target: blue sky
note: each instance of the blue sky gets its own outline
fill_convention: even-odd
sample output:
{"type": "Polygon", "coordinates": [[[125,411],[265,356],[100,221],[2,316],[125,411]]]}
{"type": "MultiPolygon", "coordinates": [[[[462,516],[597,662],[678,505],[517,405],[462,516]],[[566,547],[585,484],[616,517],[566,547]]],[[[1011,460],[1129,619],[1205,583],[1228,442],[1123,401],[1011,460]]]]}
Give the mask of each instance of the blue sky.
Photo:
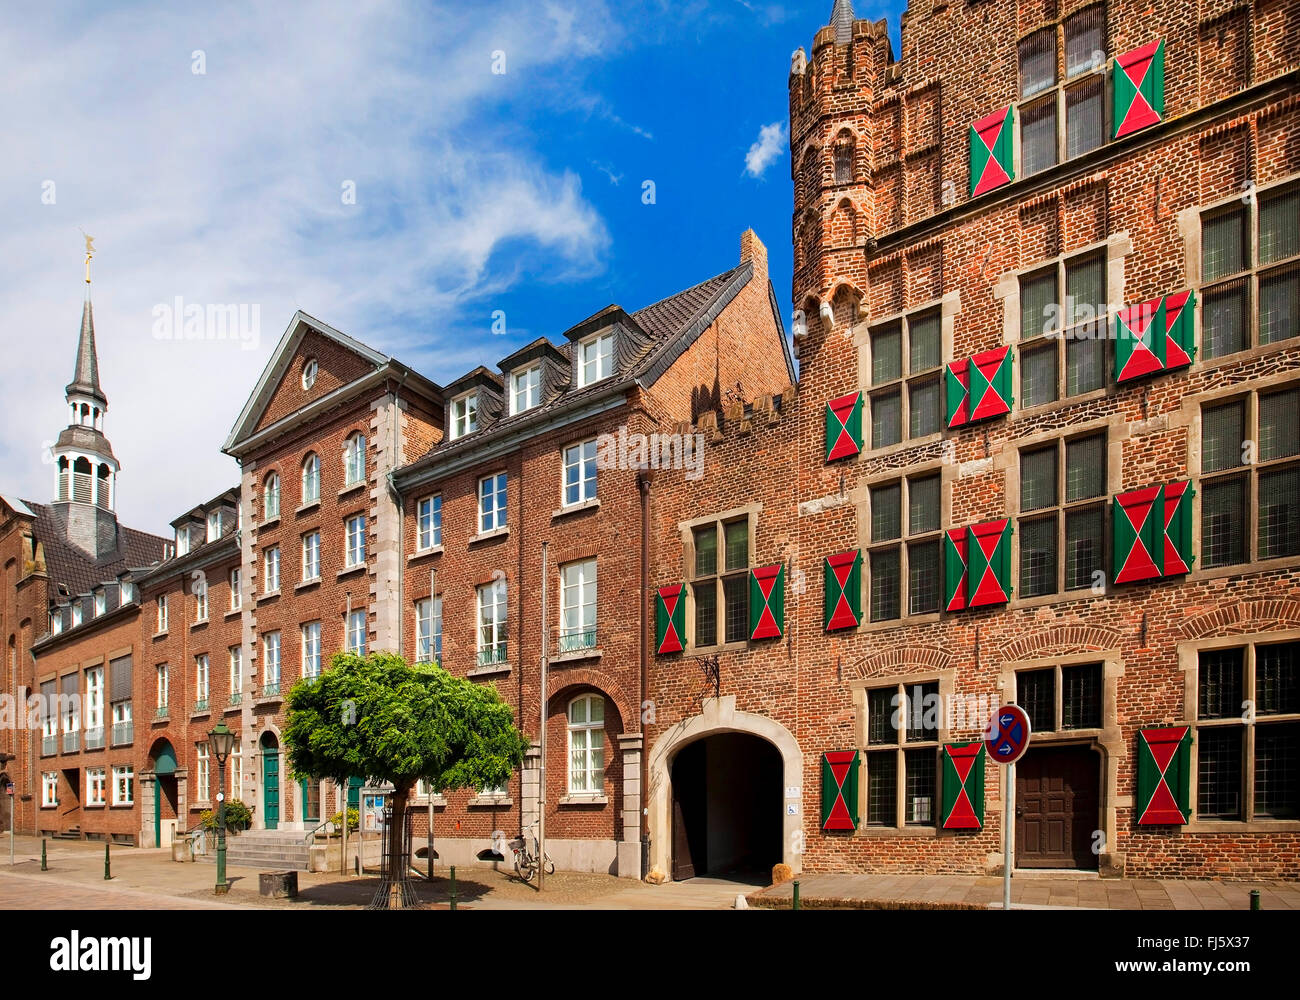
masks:
{"type": "MultiPolygon", "coordinates": [[[[110,400],[106,429],[120,460],[119,511],[128,523],[152,530],[237,481],[237,468],[217,451],[296,307],[398,357],[442,384],[543,334],[551,338],[612,301],[636,309],[735,265],[741,231],[752,226],[768,246],[777,300],[789,311],[791,191],[785,133],[789,55],[829,19],[831,2],[600,3],[589,0],[412,5],[355,1],[256,6],[214,3],[197,11],[162,5],[52,5],[8,21],[0,35],[0,100],[9,128],[7,156],[0,163],[0,251],[8,264],[0,286],[0,392],[5,401],[0,491],[42,501],[53,493],[53,472],[43,452],[65,422],[61,390],[71,374],[83,290],[81,230],[95,236],[94,297],[102,379],[110,400]],[[256,306],[259,335],[247,342],[158,340],[158,317],[172,314],[177,296],[186,304],[256,306]],[[505,335],[491,333],[497,310],[505,313],[505,335]],[[654,183],[654,204],[642,201],[645,181],[654,183]]],[[[858,17],[889,17],[897,51],[898,4],[857,4],[858,17]]]]}

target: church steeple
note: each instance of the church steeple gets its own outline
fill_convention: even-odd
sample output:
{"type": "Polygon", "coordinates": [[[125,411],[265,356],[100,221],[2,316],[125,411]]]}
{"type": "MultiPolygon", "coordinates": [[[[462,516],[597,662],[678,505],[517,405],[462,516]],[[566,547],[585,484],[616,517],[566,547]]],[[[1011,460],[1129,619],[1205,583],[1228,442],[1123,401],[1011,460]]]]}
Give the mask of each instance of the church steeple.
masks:
{"type": "Polygon", "coordinates": [[[73,380],[64,388],[70,402],[73,395],[84,396],[98,403],[101,411],[107,410],[107,401],[100,386],[93,316],[93,306],[90,298],[88,285],[84,305],[73,380]]]}
{"type": "Polygon", "coordinates": [[[843,45],[851,42],[853,21],[855,16],[851,0],[834,0],[833,9],[829,25],[835,29],[835,38],[836,44],[843,45]]]}

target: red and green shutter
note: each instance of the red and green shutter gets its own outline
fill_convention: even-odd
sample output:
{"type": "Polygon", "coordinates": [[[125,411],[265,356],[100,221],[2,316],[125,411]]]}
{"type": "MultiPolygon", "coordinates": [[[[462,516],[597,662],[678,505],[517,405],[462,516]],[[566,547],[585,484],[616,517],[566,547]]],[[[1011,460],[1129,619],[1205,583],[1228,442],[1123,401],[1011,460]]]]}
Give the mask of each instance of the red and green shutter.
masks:
{"type": "Polygon", "coordinates": [[[1014,178],[1013,146],[1014,138],[1014,106],[1008,106],[973,123],[970,129],[969,142],[970,193],[974,198],[1008,183],[1014,178]]]}
{"type": "Polygon", "coordinates": [[[1113,73],[1113,108],[1114,138],[1118,138],[1162,121],[1164,113],[1164,41],[1160,40],[1116,57],[1113,73]]]}
{"type": "Polygon", "coordinates": [[[784,625],[784,564],[775,564],[770,566],[758,567],[750,570],[749,612],[750,640],[782,638],[784,625]]]}
{"type": "Polygon", "coordinates": [[[1164,300],[1165,330],[1166,341],[1165,348],[1165,365],[1166,369],[1189,365],[1194,361],[1196,352],[1194,333],[1194,321],[1195,293],[1190,290],[1177,294],[1166,296],[1164,300]]]}
{"type": "Polygon", "coordinates": [[[1008,518],[969,526],[968,533],[968,564],[967,603],[969,608],[1006,603],[1011,599],[1011,548],[1012,524],[1008,518]]]}
{"type": "Polygon", "coordinates": [[[944,611],[954,611],[966,609],[967,604],[967,585],[968,567],[967,562],[968,540],[968,532],[966,528],[946,529],[943,539],[944,611]]]}
{"type": "Polygon", "coordinates": [[[830,401],[826,405],[825,419],[826,433],[826,461],[830,462],[841,458],[859,454],[863,445],[862,415],[863,407],[862,392],[856,392],[830,401]]]}
{"type": "Polygon", "coordinates": [[[1183,825],[1190,818],[1190,793],[1191,737],[1190,727],[1180,727],[1143,729],[1138,732],[1137,769],[1138,800],[1136,806],[1138,825],[1183,825]]]}
{"type": "Polygon", "coordinates": [[[970,361],[969,376],[970,388],[971,422],[1010,413],[1013,402],[1012,355],[1010,345],[973,355],[970,361]]]}
{"type": "Polygon", "coordinates": [[[827,632],[856,627],[861,623],[861,569],[863,560],[859,549],[826,557],[824,561],[824,624],[827,632]]]}
{"type": "Polygon", "coordinates": [[[821,828],[825,831],[855,831],[858,823],[858,803],[859,753],[855,750],[823,753],[822,764],[821,828]]]}
{"type": "Polygon", "coordinates": [[[942,757],[942,806],[940,827],[944,829],[982,829],[984,817],[984,744],[979,741],[943,745],[942,757]]]}
{"type": "Polygon", "coordinates": [[[1113,502],[1113,520],[1115,583],[1128,583],[1160,577],[1163,573],[1165,545],[1165,499],[1163,486],[1156,486],[1116,495],[1113,502]]]}
{"type": "Polygon", "coordinates": [[[963,359],[945,365],[945,390],[947,423],[948,427],[953,428],[964,425],[970,421],[969,359],[963,359]]]}
{"type": "Polygon", "coordinates": [[[1166,365],[1166,324],[1165,299],[1161,298],[1134,305],[1118,312],[1115,321],[1115,380],[1121,382],[1163,371],[1166,365]]]}
{"type": "Polygon", "coordinates": [[[1189,481],[1167,484],[1164,489],[1164,552],[1163,575],[1168,576],[1189,573],[1195,558],[1192,551],[1192,499],[1196,492],[1189,481]]]}
{"type": "Polygon", "coordinates": [[[685,584],[680,584],[658,588],[656,593],[655,614],[656,640],[656,653],[660,655],[679,652],[684,649],[685,623],[685,584]]]}

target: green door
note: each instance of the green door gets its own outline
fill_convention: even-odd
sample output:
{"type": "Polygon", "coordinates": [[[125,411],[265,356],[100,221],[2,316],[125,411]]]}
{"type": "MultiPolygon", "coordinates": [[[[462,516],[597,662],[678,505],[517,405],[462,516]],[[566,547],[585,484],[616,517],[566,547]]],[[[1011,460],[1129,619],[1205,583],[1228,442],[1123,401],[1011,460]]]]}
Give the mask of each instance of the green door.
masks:
{"type": "Polygon", "coordinates": [[[154,843],[155,847],[161,847],[161,791],[160,782],[155,779],[153,787],[154,809],[154,828],[155,832],[154,843]]]}
{"type": "Polygon", "coordinates": [[[162,777],[174,775],[177,768],[174,749],[168,741],[164,740],[155,748],[154,759],[154,767],[155,779],[153,787],[154,791],[154,847],[161,847],[161,819],[162,777]]]}
{"type": "Polygon", "coordinates": [[[364,783],[360,778],[353,777],[348,780],[347,802],[348,808],[360,810],[360,791],[364,783]]]}
{"type": "Polygon", "coordinates": [[[279,758],[278,747],[271,743],[262,746],[264,805],[264,825],[267,830],[278,829],[279,811],[279,758]]]}

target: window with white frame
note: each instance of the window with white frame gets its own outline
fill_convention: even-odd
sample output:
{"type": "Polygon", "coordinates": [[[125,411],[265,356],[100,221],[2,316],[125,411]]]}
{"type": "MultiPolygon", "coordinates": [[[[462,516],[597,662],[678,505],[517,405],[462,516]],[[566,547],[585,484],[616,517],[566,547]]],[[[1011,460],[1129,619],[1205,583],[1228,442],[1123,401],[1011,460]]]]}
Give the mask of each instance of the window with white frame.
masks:
{"type": "Polygon", "coordinates": [[[169,668],[166,663],[156,665],[156,703],[159,714],[166,715],[169,703],[169,668]]]}
{"type": "Polygon", "coordinates": [[[345,523],[346,537],[345,566],[351,568],[364,564],[366,560],[366,516],[362,514],[347,519],[345,523]]]}
{"type": "Polygon", "coordinates": [[[45,741],[56,739],[58,732],[58,705],[54,687],[54,681],[49,681],[47,690],[43,685],[42,692],[43,711],[42,720],[42,734],[45,741]]]}
{"type": "Polygon", "coordinates": [[[579,388],[588,386],[613,374],[613,351],[614,337],[612,333],[606,333],[588,339],[578,344],[578,380],[579,388]]]}
{"type": "Polygon", "coordinates": [[[160,595],[157,599],[156,605],[157,627],[156,629],[157,633],[164,633],[168,631],[168,600],[166,595],[160,595]]]}
{"type": "Polygon", "coordinates": [[[200,575],[198,579],[193,581],[192,588],[195,598],[195,623],[202,622],[208,620],[208,588],[206,577],[200,575]]]}
{"type": "Polygon", "coordinates": [[[417,550],[423,551],[442,546],[442,498],[439,494],[421,499],[417,505],[417,550]]]}
{"type": "Polygon", "coordinates": [[[229,758],[229,793],[231,801],[238,801],[242,799],[243,783],[242,760],[242,749],[237,741],[229,758]]]}
{"type": "Polygon", "coordinates": [[[504,528],[507,522],[507,474],[503,472],[485,477],[479,480],[479,530],[481,534],[504,528]]]}
{"type": "Polygon", "coordinates": [[[104,672],[101,666],[86,670],[86,742],[88,750],[96,741],[102,746],[104,719],[104,672]]]}
{"type": "Polygon", "coordinates": [[[301,503],[305,505],[319,501],[320,497],[320,464],[319,457],[314,453],[309,453],[302,462],[301,486],[301,503]]]}
{"type": "Polygon", "coordinates": [[[228,579],[230,594],[229,602],[230,606],[230,611],[239,611],[242,607],[242,572],[238,567],[229,571],[228,579]]]}
{"type": "Polygon", "coordinates": [[[604,698],[597,693],[579,696],[569,703],[567,714],[568,754],[568,790],[570,794],[600,794],[604,787],[604,698]]]}
{"type": "Polygon", "coordinates": [[[880,827],[934,826],[938,813],[936,800],[938,751],[938,683],[917,680],[870,689],[866,693],[867,725],[867,745],[863,754],[866,771],[867,800],[866,825],[880,827]]]}
{"type": "Polygon", "coordinates": [[[421,599],[415,603],[416,633],[416,662],[441,661],[441,629],[442,597],[421,599]]]}
{"type": "Polygon", "coordinates": [[[281,634],[278,630],[264,635],[263,640],[263,675],[262,692],[264,696],[276,695],[280,694],[281,674],[281,634]]]}
{"type": "Polygon", "coordinates": [[[207,743],[197,743],[196,748],[196,788],[198,800],[205,802],[209,800],[211,793],[210,749],[207,743]]]}
{"type": "Polygon", "coordinates": [[[310,622],[301,626],[302,656],[302,672],[304,677],[314,679],[320,675],[322,666],[321,627],[321,622],[310,622]]]}
{"type": "Polygon", "coordinates": [[[1098,250],[1065,258],[1020,278],[1019,402],[1022,409],[1106,387],[1107,381],[1108,312],[1105,250],[1098,250]]]}
{"type": "Polygon", "coordinates": [[[559,639],[559,652],[565,652],[596,647],[597,637],[596,619],[597,603],[597,567],[595,558],[567,564],[561,567],[561,629],[559,639]]]}
{"type": "Polygon", "coordinates": [[[175,542],[177,555],[184,555],[189,553],[190,549],[190,534],[188,526],[183,527],[177,527],[175,530],[175,542]]]}
{"type": "Polygon", "coordinates": [[[230,705],[238,705],[242,698],[243,667],[242,662],[242,647],[237,645],[228,648],[229,662],[229,675],[230,705]]]}
{"type": "Polygon", "coordinates": [[[94,616],[98,617],[106,613],[106,591],[99,589],[95,591],[93,599],[94,611],[94,616]]]}
{"type": "Polygon", "coordinates": [[[279,591],[281,587],[281,578],[280,574],[281,564],[280,558],[281,554],[279,545],[269,547],[264,550],[263,557],[264,576],[263,585],[264,593],[273,593],[279,591]]]}
{"type": "Polygon", "coordinates": [[[123,580],[119,582],[119,604],[126,604],[132,602],[135,598],[135,589],[134,584],[130,581],[123,580]]]}
{"type": "Polygon", "coordinates": [[[127,744],[133,741],[133,713],[131,700],[121,700],[113,703],[111,707],[112,715],[112,741],[114,745],[127,744]]]}
{"type": "Polygon", "coordinates": [[[208,654],[200,654],[195,657],[196,663],[195,686],[196,696],[195,711],[205,711],[208,707],[210,688],[210,664],[208,654]]]}
{"type": "MultiPolygon", "coordinates": [[[[75,684],[73,690],[64,689],[64,693],[74,696],[67,698],[63,706],[63,734],[79,734],[81,723],[80,699],[75,696],[75,684]]],[[[69,749],[65,739],[65,752],[69,749]]],[[[76,749],[75,745],[70,749],[76,749]]]]}
{"type": "Polygon", "coordinates": [[[50,615],[50,633],[57,636],[63,632],[63,620],[62,609],[56,608],[50,615]]]}
{"type": "Polygon", "coordinates": [[[539,405],[541,368],[540,364],[533,364],[511,374],[511,415],[516,414],[539,405]]]}
{"type": "Polygon", "coordinates": [[[470,393],[451,401],[451,418],[450,436],[453,440],[478,430],[477,419],[478,406],[477,393],[470,393]]]}
{"type": "Polygon", "coordinates": [[[106,804],[107,796],[107,774],[105,768],[86,768],[86,798],[88,806],[101,807],[106,804]]]}
{"type": "Polygon", "coordinates": [[[321,538],[319,530],[302,535],[301,581],[306,582],[320,578],[320,550],[321,538]]]}
{"type": "Polygon", "coordinates": [[[366,655],[367,647],[367,615],[365,610],[354,610],[347,615],[346,635],[347,651],[360,656],[366,655]]]}
{"type": "Polygon", "coordinates": [[[565,447],[563,453],[564,495],[563,499],[564,507],[572,506],[596,499],[597,493],[597,441],[593,439],[565,447]]]}
{"type": "Polygon", "coordinates": [[[83,601],[79,598],[74,600],[72,607],[72,623],[74,627],[80,626],[83,622],[84,616],[83,601]]]}
{"type": "Polygon", "coordinates": [[[222,516],[220,511],[212,511],[207,516],[207,542],[213,542],[219,540],[222,533],[222,516]]]}
{"type": "Polygon", "coordinates": [[[347,439],[344,452],[345,468],[345,486],[351,486],[361,483],[365,480],[366,472],[366,439],[363,434],[357,433],[347,439]]]}
{"type": "Polygon", "coordinates": [[[52,808],[58,805],[57,795],[58,787],[58,772],[42,772],[42,808],[52,808]]]}
{"type": "Polygon", "coordinates": [[[134,804],[134,768],[129,765],[119,765],[112,768],[112,802],[114,806],[130,805],[134,804]]]}
{"type": "Polygon", "coordinates": [[[277,519],[280,515],[280,481],[277,473],[272,472],[267,475],[264,486],[264,521],[271,521],[277,519]]]}
{"type": "Polygon", "coordinates": [[[507,660],[507,585],[503,579],[477,588],[477,614],[478,618],[477,661],[479,665],[503,663],[507,660]]]}

